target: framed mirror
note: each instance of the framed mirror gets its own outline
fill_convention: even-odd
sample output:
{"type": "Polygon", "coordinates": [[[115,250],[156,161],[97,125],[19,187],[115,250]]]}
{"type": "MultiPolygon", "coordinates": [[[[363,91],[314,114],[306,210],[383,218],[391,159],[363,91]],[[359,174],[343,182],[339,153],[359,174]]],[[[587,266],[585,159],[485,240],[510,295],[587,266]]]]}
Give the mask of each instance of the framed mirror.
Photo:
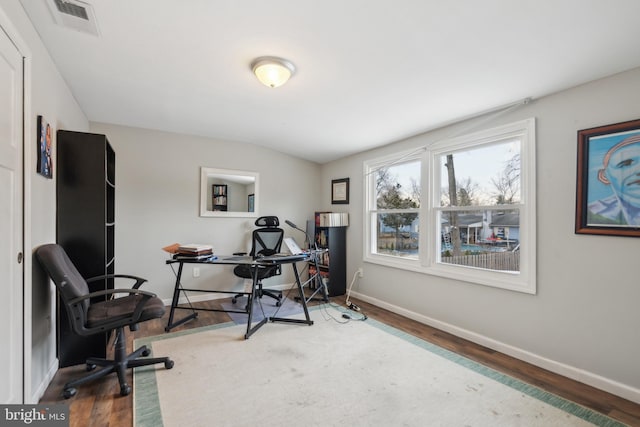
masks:
{"type": "Polygon", "coordinates": [[[257,217],[259,206],[259,174],[255,172],[201,167],[200,202],[200,217],[257,217]]]}

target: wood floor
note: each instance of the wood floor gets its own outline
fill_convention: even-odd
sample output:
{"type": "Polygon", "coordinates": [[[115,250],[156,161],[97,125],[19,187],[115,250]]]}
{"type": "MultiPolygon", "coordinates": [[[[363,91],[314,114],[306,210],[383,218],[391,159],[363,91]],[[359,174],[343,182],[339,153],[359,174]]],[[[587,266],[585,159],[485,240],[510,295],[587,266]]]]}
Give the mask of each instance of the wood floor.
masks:
{"type": "MultiPolygon", "coordinates": [[[[368,316],[418,337],[465,356],[478,362],[560,396],[607,415],[628,425],[640,427],[640,405],[536,367],[508,356],[406,318],[366,303],[352,299],[368,316]]],[[[70,405],[70,425],[81,427],[93,426],[128,427],[133,426],[133,402],[132,395],[120,398],[117,378],[114,374],[78,388],[77,395],[65,401],[61,394],[64,383],[85,373],[85,369],[82,365],[68,368],[60,369],[46,391],[40,403],[62,403],[70,405]]],[[[200,311],[197,319],[171,330],[175,331],[230,321],[226,313],[200,311]]],[[[147,322],[141,325],[139,330],[132,334],[128,332],[128,348],[132,347],[133,337],[142,337],[164,334],[164,328],[167,324],[168,312],[164,319],[147,322]]],[[[199,303],[201,307],[220,308],[220,303],[226,300],[218,300],[199,303]]],[[[344,302],[341,297],[337,304],[344,302]]],[[[131,373],[128,379],[131,385],[131,373]]]]}

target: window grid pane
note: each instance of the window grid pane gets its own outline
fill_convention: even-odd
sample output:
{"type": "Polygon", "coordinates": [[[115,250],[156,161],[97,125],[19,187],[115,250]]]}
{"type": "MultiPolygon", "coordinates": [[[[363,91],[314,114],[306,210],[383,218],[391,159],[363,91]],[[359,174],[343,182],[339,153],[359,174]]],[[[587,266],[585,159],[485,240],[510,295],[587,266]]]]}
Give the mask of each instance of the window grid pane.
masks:
{"type": "Polygon", "coordinates": [[[438,155],[438,162],[441,166],[440,183],[441,192],[440,199],[440,206],[463,206],[509,204],[520,203],[521,193],[521,179],[520,174],[521,168],[520,139],[513,139],[508,141],[438,155]]]}
{"type": "Polygon", "coordinates": [[[375,205],[376,209],[399,209],[416,208],[420,207],[420,161],[412,161],[378,169],[375,174],[376,178],[375,205]]]}
{"type": "Polygon", "coordinates": [[[376,242],[374,250],[376,254],[392,255],[407,258],[417,259],[419,247],[419,216],[417,212],[404,212],[402,213],[375,213],[375,218],[377,226],[377,230],[375,238],[376,242]]]}
{"type": "Polygon", "coordinates": [[[437,215],[440,226],[440,249],[438,253],[438,259],[440,263],[479,268],[487,270],[516,272],[520,272],[520,209],[492,209],[478,210],[449,209],[439,211],[437,215]]]}

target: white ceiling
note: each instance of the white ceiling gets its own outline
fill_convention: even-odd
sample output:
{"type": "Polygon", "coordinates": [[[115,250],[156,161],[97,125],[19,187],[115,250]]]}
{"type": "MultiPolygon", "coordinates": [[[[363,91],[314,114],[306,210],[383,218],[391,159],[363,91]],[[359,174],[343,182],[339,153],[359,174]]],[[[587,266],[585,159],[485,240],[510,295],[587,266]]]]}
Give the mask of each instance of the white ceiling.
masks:
{"type": "Polygon", "coordinates": [[[98,37],[56,24],[45,0],[20,0],[73,93],[89,120],[257,144],[321,163],[414,135],[457,119],[529,97],[535,98],[595,79],[640,66],[640,0],[188,0],[83,0],[93,6],[99,30],[98,37]],[[261,85],[249,70],[252,59],[267,55],[284,57],[296,64],[297,72],[285,86],[273,90],[261,85]]]}

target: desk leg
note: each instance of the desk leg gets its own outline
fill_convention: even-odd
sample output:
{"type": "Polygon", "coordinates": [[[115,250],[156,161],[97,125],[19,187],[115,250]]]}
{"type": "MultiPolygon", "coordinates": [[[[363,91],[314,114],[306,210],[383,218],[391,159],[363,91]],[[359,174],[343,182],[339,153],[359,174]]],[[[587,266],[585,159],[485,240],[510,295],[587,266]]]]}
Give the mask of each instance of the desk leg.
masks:
{"type": "Polygon", "coordinates": [[[304,311],[306,320],[300,319],[279,318],[273,317],[269,319],[273,322],[303,323],[304,324],[313,325],[314,322],[310,319],[310,317],[307,305],[307,301],[304,295],[304,292],[302,284],[297,268],[295,261],[294,263],[291,263],[294,273],[299,293],[299,297],[304,311]]]}
{"type": "Polygon", "coordinates": [[[256,331],[269,320],[266,317],[259,322],[255,327],[251,328],[252,322],[253,308],[253,304],[256,297],[258,285],[258,266],[255,266],[252,270],[252,291],[248,298],[248,312],[247,331],[245,335],[245,339],[247,339],[256,331]]]}
{"type": "Polygon", "coordinates": [[[166,327],[165,326],[165,331],[168,332],[173,328],[186,322],[197,317],[197,313],[195,312],[178,321],[174,323],[173,321],[175,312],[175,308],[177,307],[179,299],[181,284],[181,277],[184,263],[180,262],[176,279],[170,312],[168,323],[166,327]]]}
{"type": "Polygon", "coordinates": [[[317,255],[314,260],[314,263],[316,271],[315,281],[316,283],[316,292],[314,292],[314,296],[318,289],[320,289],[322,293],[322,296],[321,301],[325,302],[329,302],[329,299],[326,285],[325,285],[320,274],[320,267],[318,262],[317,255]]]}
{"type": "MultiPolygon", "coordinates": [[[[310,278],[308,283],[311,285],[314,284],[315,282],[315,289],[309,297],[305,297],[305,302],[307,303],[310,301],[319,301],[327,303],[329,302],[328,292],[326,286],[323,282],[320,273],[320,269],[318,261],[317,254],[314,257],[313,264],[315,267],[315,272],[313,278],[310,278]],[[322,293],[322,297],[316,297],[314,296],[320,292],[322,293]]],[[[295,297],[295,301],[301,301],[304,297],[295,297]]],[[[310,285],[310,290],[312,288],[310,285]]]]}

